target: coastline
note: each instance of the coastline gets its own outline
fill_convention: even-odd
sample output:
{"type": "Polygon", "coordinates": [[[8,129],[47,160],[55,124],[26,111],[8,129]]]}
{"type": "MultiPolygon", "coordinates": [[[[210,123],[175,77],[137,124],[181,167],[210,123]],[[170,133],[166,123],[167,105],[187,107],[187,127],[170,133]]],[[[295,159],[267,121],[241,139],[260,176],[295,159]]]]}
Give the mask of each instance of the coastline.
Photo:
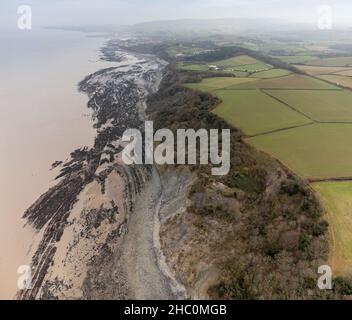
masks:
{"type": "Polygon", "coordinates": [[[1,79],[2,107],[0,111],[3,121],[0,145],[7,155],[2,166],[2,181],[1,192],[4,197],[1,207],[0,221],[2,228],[0,234],[1,251],[0,260],[0,278],[1,286],[0,299],[10,299],[15,296],[18,276],[17,267],[30,263],[30,253],[36,242],[36,231],[22,219],[23,212],[42,194],[56,184],[55,178],[59,169],[50,170],[51,164],[58,160],[65,160],[71,151],[78,147],[92,145],[96,132],[92,127],[91,114],[86,107],[88,100],[87,96],[77,91],[77,84],[86,74],[112,64],[106,61],[99,62],[99,51],[105,40],[101,38],[88,38],[85,34],[58,31],[52,32],[45,31],[14,39],[6,52],[2,52],[3,57],[14,56],[3,70],[9,70],[7,79],[1,79]],[[44,39],[52,38],[46,47],[44,39]],[[60,58],[62,49],[66,51],[64,56],[60,58]],[[13,63],[18,59],[18,66],[13,63]],[[28,61],[23,61],[25,56],[28,61]],[[51,44],[56,41],[56,45],[51,44]]]}
{"type": "MultiPolygon", "coordinates": [[[[152,166],[127,166],[122,162],[121,155],[123,144],[120,139],[126,128],[141,128],[145,117],[145,100],[158,90],[166,63],[153,55],[128,52],[126,46],[110,42],[106,46],[111,48],[115,56],[107,59],[117,62],[114,67],[100,70],[86,77],[79,85],[80,91],[86,93],[89,98],[88,106],[93,112],[94,126],[97,131],[93,148],[79,149],[71,154],[71,158],[60,166],[60,182],[39,198],[25,213],[24,217],[41,235],[32,257],[33,279],[33,289],[17,293],[17,299],[104,299],[153,297],[164,298],[173,296],[169,282],[159,268],[153,240],[153,233],[156,213],[154,196],[145,194],[146,187],[155,178],[155,173],[152,166]],[[133,266],[142,272],[139,283],[131,280],[131,271],[133,266]],[[144,284],[144,279],[148,279],[157,287],[154,293],[147,292],[149,287],[144,284]],[[145,207],[150,208],[150,220],[145,215],[145,207]],[[146,223],[133,223],[138,216],[146,223]]],[[[153,187],[150,192],[159,192],[153,187]]]]}

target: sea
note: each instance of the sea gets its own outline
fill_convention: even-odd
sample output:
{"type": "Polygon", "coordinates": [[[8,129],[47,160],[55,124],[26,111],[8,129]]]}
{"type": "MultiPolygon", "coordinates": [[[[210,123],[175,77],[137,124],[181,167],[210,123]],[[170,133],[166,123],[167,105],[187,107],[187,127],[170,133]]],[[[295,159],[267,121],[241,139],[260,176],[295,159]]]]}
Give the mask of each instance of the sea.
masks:
{"type": "Polygon", "coordinates": [[[0,185],[0,299],[13,299],[16,294],[18,278],[22,275],[18,273],[20,266],[27,265],[29,261],[28,253],[35,234],[34,230],[29,227],[24,228],[23,213],[30,206],[55,183],[56,170],[50,170],[53,162],[66,160],[72,151],[78,148],[93,145],[95,134],[90,112],[87,108],[88,96],[78,92],[77,84],[86,76],[101,69],[114,66],[113,62],[107,62],[100,59],[100,49],[107,40],[103,35],[50,29],[33,29],[31,30],[0,32],[0,185]]]}

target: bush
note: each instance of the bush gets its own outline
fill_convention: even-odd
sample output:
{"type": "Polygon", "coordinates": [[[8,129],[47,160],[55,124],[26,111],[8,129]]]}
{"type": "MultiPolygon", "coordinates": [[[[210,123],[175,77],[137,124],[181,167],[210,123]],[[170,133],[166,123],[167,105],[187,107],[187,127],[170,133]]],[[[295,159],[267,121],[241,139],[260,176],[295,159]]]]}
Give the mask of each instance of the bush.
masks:
{"type": "Polygon", "coordinates": [[[300,235],[299,242],[299,250],[304,251],[308,248],[311,242],[309,235],[305,233],[303,233],[300,235]]]}
{"type": "Polygon", "coordinates": [[[329,226],[328,222],[324,221],[323,221],[318,224],[314,226],[312,234],[316,237],[323,235],[327,232],[329,226]]]}
{"type": "Polygon", "coordinates": [[[280,193],[281,194],[286,194],[290,196],[293,196],[299,194],[305,195],[306,192],[305,192],[304,188],[297,183],[298,182],[290,181],[286,181],[281,184],[280,193]]]}
{"type": "Polygon", "coordinates": [[[342,277],[338,277],[334,279],[334,291],[339,294],[344,295],[352,295],[352,280],[343,278],[342,277]]]}
{"type": "Polygon", "coordinates": [[[275,258],[276,255],[280,253],[281,249],[280,245],[276,242],[269,242],[265,244],[264,250],[265,254],[271,257],[271,258],[275,258]]]}

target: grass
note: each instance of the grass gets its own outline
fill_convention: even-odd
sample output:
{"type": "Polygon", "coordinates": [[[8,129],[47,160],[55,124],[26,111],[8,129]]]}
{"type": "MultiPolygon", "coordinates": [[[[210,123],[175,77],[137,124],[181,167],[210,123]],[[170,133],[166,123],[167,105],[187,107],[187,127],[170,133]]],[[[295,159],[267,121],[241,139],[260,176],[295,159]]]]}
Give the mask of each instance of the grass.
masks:
{"type": "Polygon", "coordinates": [[[177,64],[178,68],[185,70],[194,71],[209,71],[209,66],[212,65],[219,67],[221,69],[218,71],[211,71],[215,73],[220,72],[230,73],[240,77],[246,77],[249,73],[256,72],[266,71],[272,69],[273,67],[258,60],[254,58],[247,56],[243,55],[228,59],[206,63],[199,62],[201,63],[180,62],[177,64]]]}
{"type": "Polygon", "coordinates": [[[318,91],[310,90],[268,90],[267,92],[271,95],[286,103],[317,121],[326,122],[352,122],[352,92],[345,90],[340,90],[336,91],[332,90],[316,90],[318,91]]]}
{"type": "Polygon", "coordinates": [[[321,195],[327,211],[329,224],[330,224],[332,243],[331,265],[336,276],[337,275],[351,275],[352,269],[352,182],[328,182],[313,184],[313,188],[321,195]]]}
{"type": "Polygon", "coordinates": [[[211,63],[212,64],[223,67],[232,67],[244,65],[256,64],[261,63],[261,62],[256,59],[246,55],[240,55],[242,56],[238,56],[231,58],[227,59],[218,61],[211,63]]]}
{"type": "Polygon", "coordinates": [[[344,87],[352,88],[352,77],[336,75],[323,75],[318,77],[320,78],[338,85],[340,85],[344,87]]]}
{"type": "Polygon", "coordinates": [[[234,74],[238,76],[247,76],[249,72],[256,72],[268,70],[272,68],[272,66],[266,64],[254,58],[244,55],[240,55],[242,56],[237,56],[229,59],[217,61],[206,63],[192,63],[182,62],[177,64],[180,69],[194,71],[208,71],[210,65],[215,65],[221,68],[221,72],[225,72],[234,74]]]}
{"type": "MultiPolygon", "coordinates": [[[[180,62],[176,64],[179,69],[190,71],[205,72],[215,73],[213,74],[225,73],[237,75],[237,73],[230,70],[210,70],[209,66],[213,64],[209,63],[210,64],[201,63],[194,63],[180,62]]],[[[246,76],[249,73],[245,73],[241,71],[238,73],[240,73],[246,76]]]]}
{"type": "Polygon", "coordinates": [[[208,65],[204,64],[197,64],[179,63],[177,64],[178,68],[179,68],[183,70],[196,71],[208,71],[209,69],[208,65]]]}
{"type": "Polygon", "coordinates": [[[212,78],[208,78],[204,79],[199,83],[195,83],[187,84],[185,86],[189,88],[197,90],[210,92],[215,90],[224,88],[237,84],[245,82],[256,81],[256,79],[250,78],[227,77],[226,77],[216,77],[212,78]]]}
{"type": "Polygon", "coordinates": [[[215,92],[218,97],[223,101],[214,111],[214,113],[226,120],[230,124],[243,130],[248,135],[254,135],[279,129],[301,125],[309,123],[309,120],[272,98],[258,90],[245,90],[241,91],[237,90],[220,90],[215,92]]]}
{"type": "Polygon", "coordinates": [[[251,82],[238,84],[231,87],[231,89],[256,89],[254,88],[271,89],[275,88],[282,89],[312,89],[310,90],[319,89],[337,89],[337,87],[320,80],[307,76],[295,74],[284,77],[276,78],[259,80],[255,82],[251,82]]]}
{"type": "Polygon", "coordinates": [[[257,72],[269,70],[273,67],[272,66],[262,63],[254,63],[256,64],[251,64],[236,66],[229,68],[224,69],[227,71],[233,72],[231,71],[237,72],[235,71],[250,72],[257,72]]]}
{"type": "Polygon", "coordinates": [[[287,70],[283,69],[270,69],[272,70],[268,70],[255,73],[256,74],[251,75],[251,77],[255,78],[266,79],[286,76],[291,74],[291,72],[287,70]]]}
{"type": "Polygon", "coordinates": [[[319,66],[338,67],[352,67],[352,57],[330,57],[332,58],[327,58],[317,59],[309,62],[310,65],[315,66],[319,66]]]}
{"type": "Polygon", "coordinates": [[[237,77],[241,78],[248,77],[249,73],[244,71],[234,71],[230,73],[237,77]]]}
{"type": "Polygon", "coordinates": [[[281,161],[288,167],[300,175],[304,177],[315,179],[324,179],[336,177],[347,177],[352,176],[352,125],[347,124],[316,124],[308,126],[277,132],[267,135],[259,136],[249,139],[249,142],[259,149],[264,151],[272,155],[281,161]]]}

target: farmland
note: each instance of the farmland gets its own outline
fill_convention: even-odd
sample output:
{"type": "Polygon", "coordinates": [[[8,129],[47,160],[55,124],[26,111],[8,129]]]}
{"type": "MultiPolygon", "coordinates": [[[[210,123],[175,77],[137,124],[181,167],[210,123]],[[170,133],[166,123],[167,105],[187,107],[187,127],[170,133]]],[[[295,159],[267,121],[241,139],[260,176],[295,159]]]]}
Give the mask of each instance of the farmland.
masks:
{"type": "Polygon", "coordinates": [[[334,57],[332,58],[325,58],[309,61],[309,65],[295,65],[295,67],[304,72],[310,75],[315,76],[323,80],[331,83],[340,86],[348,88],[352,88],[352,57],[334,57]]]}
{"type": "MultiPolygon", "coordinates": [[[[325,59],[315,59],[313,65],[296,65],[301,71],[314,76],[295,74],[288,70],[272,68],[268,70],[249,73],[249,77],[231,78],[216,78],[204,79],[201,83],[187,84],[190,88],[210,92],[220,98],[222,102],[212,111],[235,127],[242,129],[248,143],[276,158],[297,174],[311,181],[313,187],[319,194],[325,206],[331,231],[331,264],[336,274],[347,274],[352,272],[352,211],[352,92],[340,86],[352,87],[352,70],[349,66],[349,58],[325,59]],[[337,179],[351,179],[346,182],[330,182],[337,179]]],[[[234,64],[254,62],[243,57],[235,59],[228,59],[221,62],[227,73],[232,68],[248,68],[251,64],[239,66],[234,64]]],[[[304,63],[313,56],[289,57],[285,60],[291,63],[304,63]]]]}
{"type": "Polygon", "coordinates": [[[262,63],[253,63],[255,64],[250,64],[242,65],[231,67],[227,67],[223,70],[231,71],[235,71],[252,72],[261,72],[266,70],[270,70],[272,67],[266,64],[262,63]]]}
{"type": "Polygon", "coordinates": [[[232,58],[210,62],[204,63],[206,62],[189,63],[191,62],[178,62],[177,67],[183,70],[196,71],[207,71],[227,73],[242,77],[253,73],[267,71],[273,68],[272,66],[258,60],[254,58],[244,55],[240,55],[232,58]]]}
{"type": "Polygon", "coordinates": [[[339,275],[352,274],[352,217],[351,213],[352,205],[352,182],[349,181],[345,182],[326,182],[313,184],[313,188],[321,195],[324,204],[328,210],[327,211],[329,216],[330,226],[332,237],[331,241],[333,250],[332,250],[330,259],[334,272],[339,275]]]}
{"type": "Polygon", "coordinates": [[[352,68],[348,67],[337,67],[331,66],[333,67],[323,66],[316,66],[308,65],[310,66],[299,65],[294,66],[307,74],[314,76],[318,77],[318,78],[331,83],[348,88],[352,88],[352,68]]]}
{"type": "Polygon", "coordinates": [[[333,90],[268,90],[267,92],[274,97],[293,107],[295,109],[316,121],[323,122],[351,122],[352,125],[352,92],[345,90],[341,90],[337,91],[333,90]]]}
{"type": "Polygon", "coordinates": [[[337,75],[321,75],[323,76],[319,76],[319,78],[344,87],[348,88],[352,88],[352,77],[337,75]]]}
{"type": "Polygon", "coordinates": [[[284,128],[308,124],[310,121],[306,118],[281,104],[258,90],[244,90],[240,91],[226,90],[219,90],[214,93],[223,101],[214,111],[214,113],[225,119],[231,124],[242,129],[247,135],[254,135],[284,128]]]}
{"type": "Polygon", "coordinates": [[[255,82],[252,82],[237,84],[229,88],[232,89],[301,89],[318,90],[335,89],[339,89],[332,85],[320,80],[302,75],[294,74],[288,76],[276,78],[259,80],[255,82]]]}
{"type": "Polygon", "coordinates": [[[295,64],[306,63],[308,62],[316,59],[316,57],[309,55],[297,55],[293,56],[277,56],[279,59],[288,63],[295,64]]]}
{"type": "Polygon", "coordinates": [[[341,71],[335,73],[336,75],[340,75],[345,76],[352,77],[352,69],[347,70],[341,71]]]}
{"type": "Polygon", "coordinates": [[[352,57],[332,57],[330,58],[326,58],[318,59],[311,61],[309,61],[309,64],[313,66],[317,66],[336,67],[352,67],[352,57]]]}
{"type": "Polygon", "coordinates": [[[221,89],[238,84],[246,82],[255,81],[257,80],[253,78],[231,77],[213,77],[215,78],[210,78],[204,79],[199,83],[186,84],[187,87],[197,90],[210,92],[219,89],[221,89]]]}
{"type": "Polygon", "coordinates": [[[262,63],[256,59],[245,55],[240,55],[242,56],[238,56],[231,58],[227,59],[218,61],[213,64],[215,64],[219,66],[226,67],[234,67],[244,65],[246,65],[262,63]]]}
{"type": "Polygon", "coordinates": [[[203,64],[191,63],[193,64],[185,63],[180,63],[179,62],[178,67],[183,70],[196,71],[208,71],[209,69],[209,67],[207,65],[203,64]]]}
{"type": "Polygon", "coordinates": [[[295,67],[310,75],[321,75],[332,74],[342,72],[348,70],[346,71],[351,71],[352,69],[349,69],[345,67],[327,67],[319,66],[301,65],[295,65],[295,67]]]}
{"type": "Polygon", "coordinates": [[[316,124],[259,136],[249,139],[249,142],[257,148],[270,154],[281,161],[291,169],[304,177],[312,179],[323,179],[347,177],[352,176],[352,143],[352,125],[344,124],[316,124]]]}
{"type": "Polygon", "coordinates": [[[252,75],[250,76],[254,78],[265,79],[273,78],[286,76],[291,74],[291,72],[287,70],[281,69],[270,69],[272,70],[268,70],[255,73],[252,75]]]}

